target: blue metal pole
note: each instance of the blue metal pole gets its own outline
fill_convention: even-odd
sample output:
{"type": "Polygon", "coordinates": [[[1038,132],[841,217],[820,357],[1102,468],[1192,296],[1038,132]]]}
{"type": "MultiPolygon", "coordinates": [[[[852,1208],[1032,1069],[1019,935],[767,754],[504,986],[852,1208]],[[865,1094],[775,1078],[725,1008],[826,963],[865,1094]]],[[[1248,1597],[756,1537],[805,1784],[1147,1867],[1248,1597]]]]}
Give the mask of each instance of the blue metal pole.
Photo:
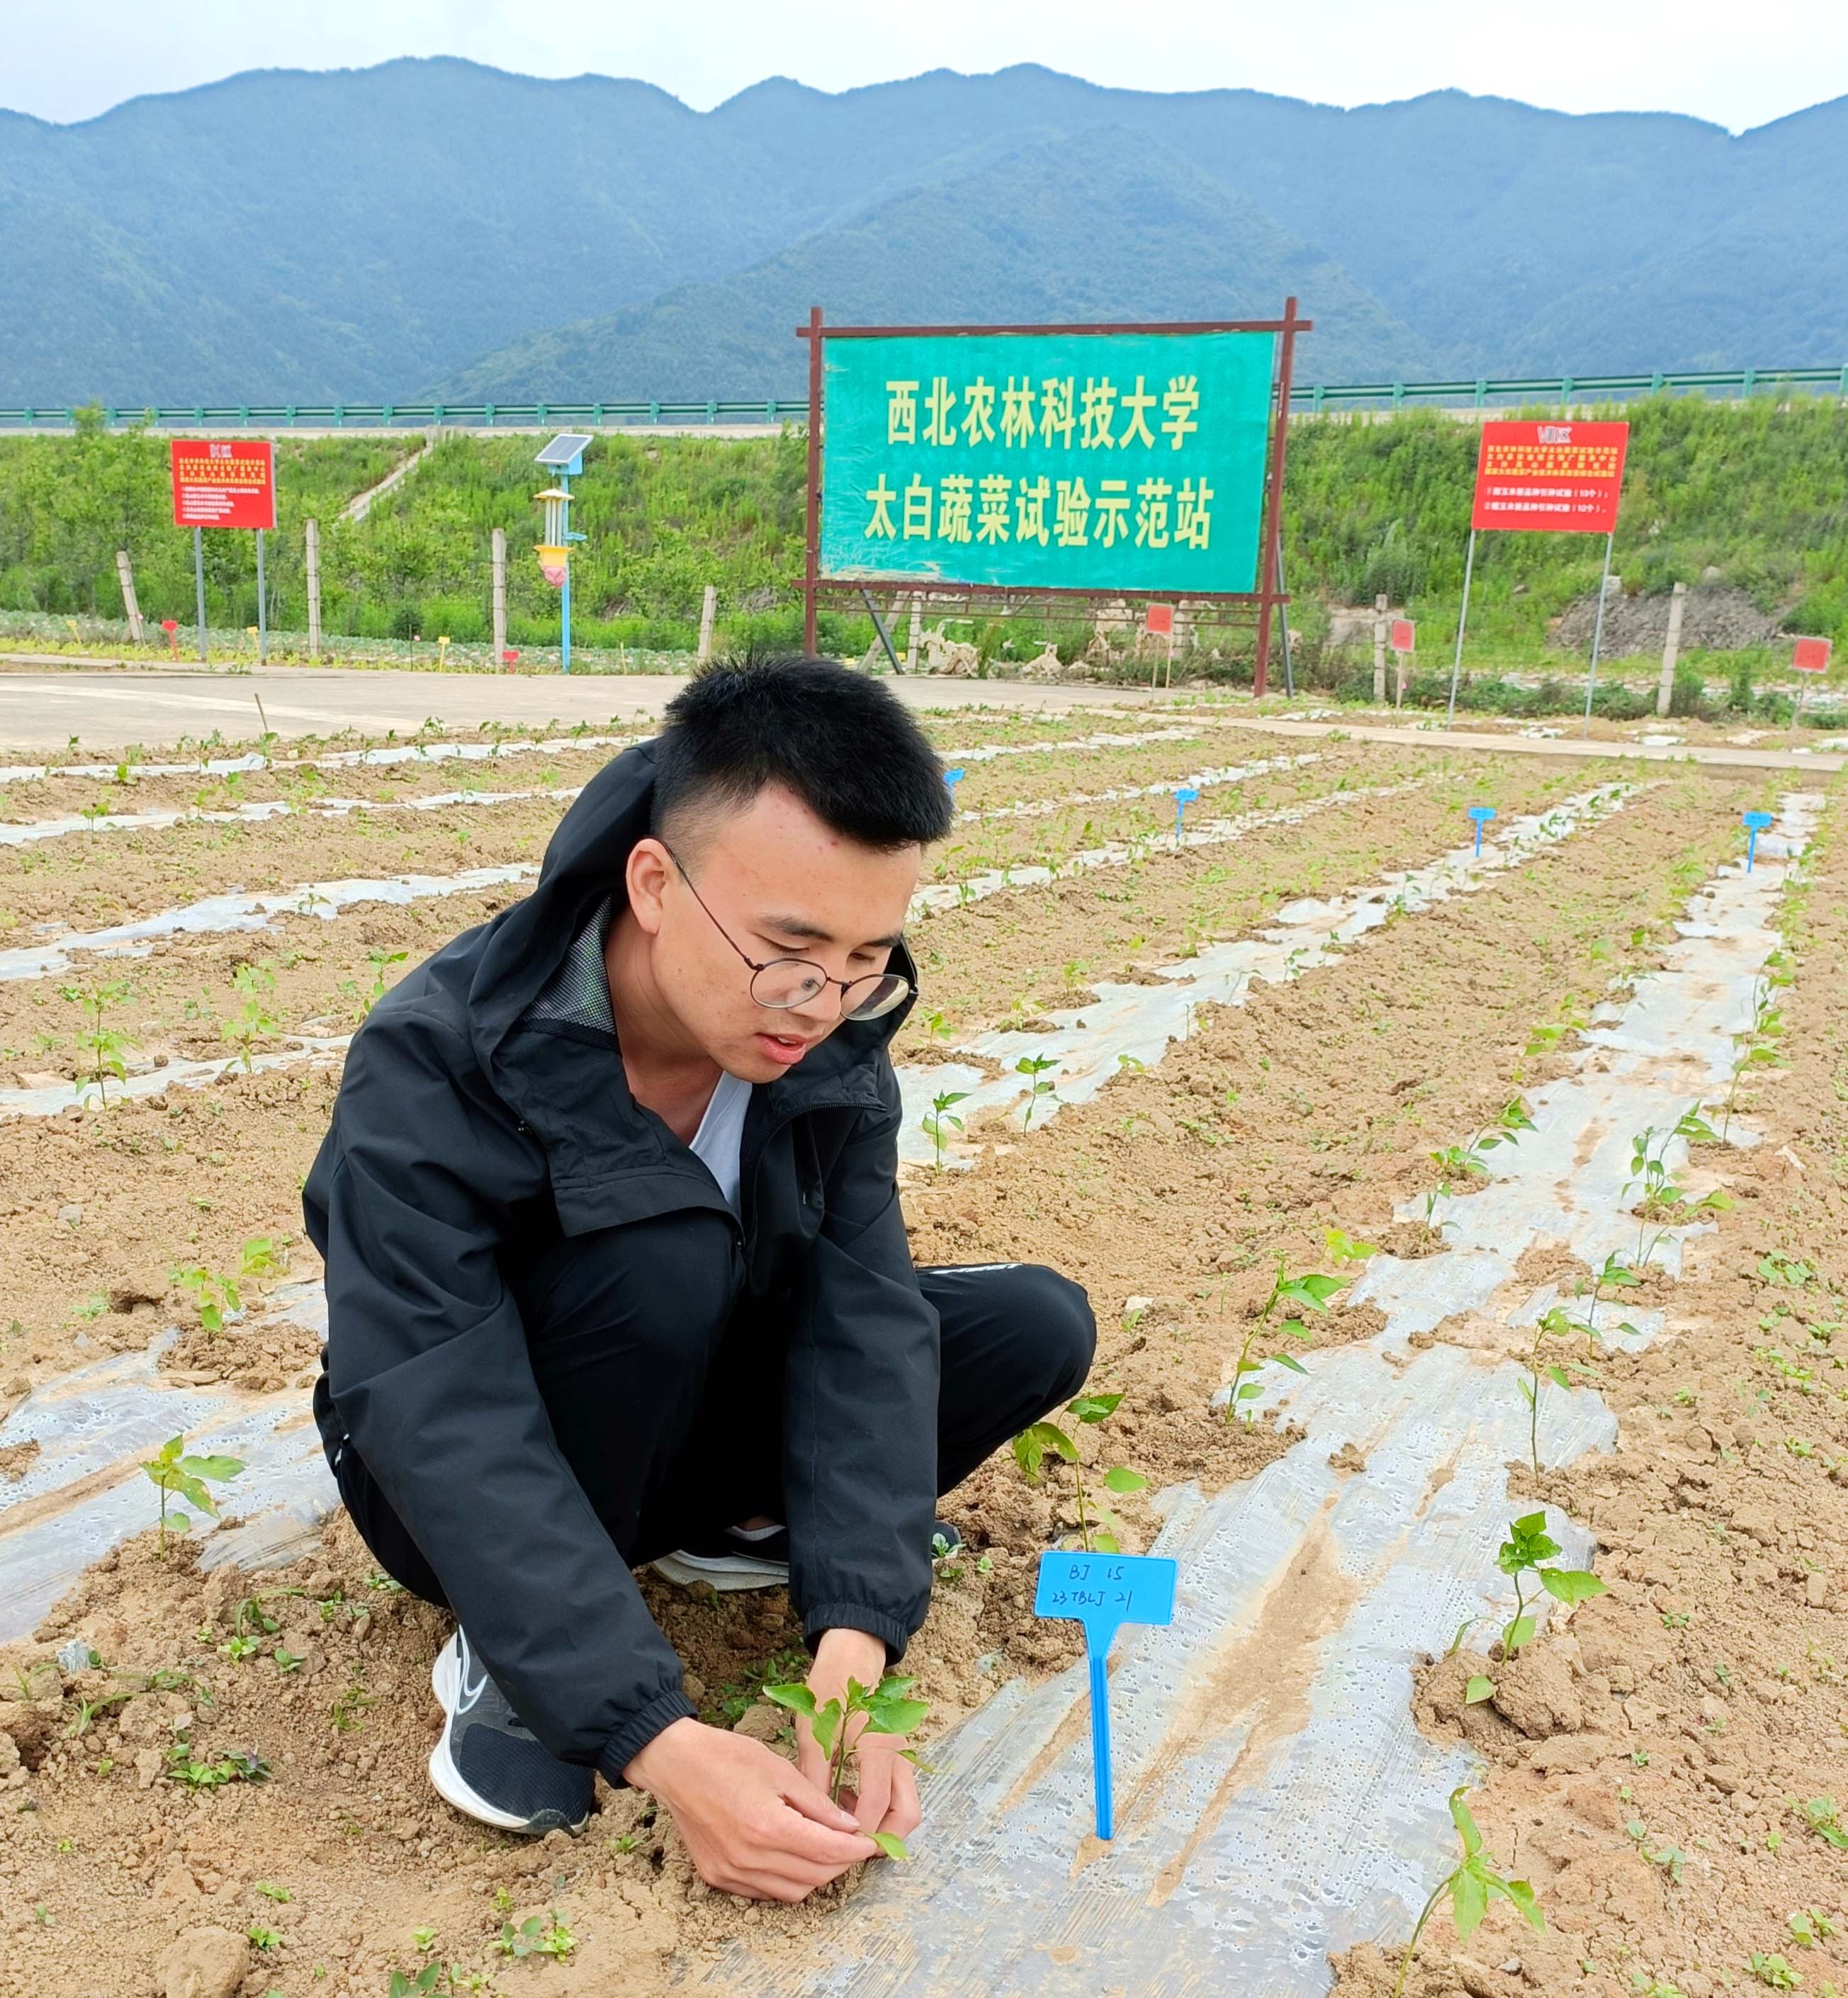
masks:
{"type": "Polygon", "coordinates": [[[566,551],[561,598],[561,659],[562,672],[570,673],[570,637],[569,489],[568,475],[561,472],[559,476],[560,489],[566,495],[561,510],[561,544],[566,551]]]}

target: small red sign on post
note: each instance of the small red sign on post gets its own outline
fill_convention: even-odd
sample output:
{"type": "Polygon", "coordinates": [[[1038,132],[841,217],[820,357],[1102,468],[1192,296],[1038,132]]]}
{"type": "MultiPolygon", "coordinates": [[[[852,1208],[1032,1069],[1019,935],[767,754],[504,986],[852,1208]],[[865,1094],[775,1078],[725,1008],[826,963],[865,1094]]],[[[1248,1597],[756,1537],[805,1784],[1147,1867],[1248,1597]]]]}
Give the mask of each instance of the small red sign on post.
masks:
{"type": "Polygon", "coordinates": [[[1144,631],[1152,635],[1172,636],[1174,629],[1174,606],[1168,604],[1148,603],[1144,608],[1144,631]]]}
{"type": "Polygon", "coordinates": [[[1414,652],[1415,629],[1413,620],[1397,619],[1392,621],[1389,634],[1389,645],[1392,651],[1402,655],[1410,655],[1414,652]]]}
{"type": "Polygon", "coordinates": [[[1471,525],[1475,529],[1611,533],[1616,523],[1629,427],[1625,421],[1493,421],[1483,423],[1471,525]]]}
{"type": "Polygon", "coordinates": [[[1799,637],[1794,642],[1793,668],[1800,672],[1822,674],[1828,671],[1832,653],[1832,641],[1826,638],[1799,637]]]}
{"type": "Polygon", "coordinates": [[[182,527],[273,530],[275,525],[273,444],[267,440],[174,440],[170,450],[175,523],[182,527]]]}

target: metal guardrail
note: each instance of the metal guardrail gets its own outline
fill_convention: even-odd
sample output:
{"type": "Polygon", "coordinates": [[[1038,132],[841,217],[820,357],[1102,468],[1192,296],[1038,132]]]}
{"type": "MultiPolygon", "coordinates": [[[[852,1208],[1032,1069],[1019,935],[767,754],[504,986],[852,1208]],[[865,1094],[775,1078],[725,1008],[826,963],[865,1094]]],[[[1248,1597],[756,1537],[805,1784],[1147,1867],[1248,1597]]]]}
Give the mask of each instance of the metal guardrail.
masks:
{"type": "MultiPolygon", "coordinates": [[[[773,399],[506,404],[382,404],[104,406],[100,412],[107,429],[341,430],[528,429],[578,424],[594,429],[734,425],[770,426],[806,420],[807,401],[773,399]]],[[[1421,406],[1482,409],[1507,403],[1554,406],[1675,392],[1746,399],[1762,392],[1794,389],[1818,390],[1848,399],[1848,364],[1823,368],[1656,372],[1639,375],[1300,385],[1292,390],[1293,413],[1421,406]]],[[[68,407],[0,408],[0,431],[74,429],[77,413],[68,407]]]]}

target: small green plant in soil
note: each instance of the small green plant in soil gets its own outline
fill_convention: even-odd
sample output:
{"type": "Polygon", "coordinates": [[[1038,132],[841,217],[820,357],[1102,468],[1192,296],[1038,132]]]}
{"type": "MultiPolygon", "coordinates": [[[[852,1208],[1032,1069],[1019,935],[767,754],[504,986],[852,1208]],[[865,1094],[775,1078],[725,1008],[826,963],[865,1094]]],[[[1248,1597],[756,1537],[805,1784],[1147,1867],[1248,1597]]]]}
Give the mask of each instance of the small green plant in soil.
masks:
{"type": "MultiPolygon", "coordinates": [[[[1120,1526],[1114,1516],[1092,1493],[1088,1504],[1079,1451],[1072,1437],[1059,1425],[1044,1421],[1031,1425],[1012,1440],[1014,1456],[1029,1484],[1038,1484],[1048,1452],[1073,1466],[1081,1545],[1083,1551],[1120,1552],[1120,1526]]],[[[1114,1413],[1123,1397],[1119,1393],[1081,1394],[1067,1404],[1068,1411],[1081,1424],[1099,1426],[1114,1413]]],[[[1144,1489],[1147,1478],[1126,1465],[1116,1465],[1105,1473],[1102,1481],[1107,1490],[1120,1495],[1144,1489]]]]}
{"type": "Polygon", "coordinates": [[[1646,1267],[1668,1229],[1696,1212],[1728,1210],[1735,1204],[1729,1194],[1717,1187],[1697,1201],[1669,1171],[1666,1161],[1666,1148],[1677,1138],[1690,1142],[1717,1140],[1718,1135],[1701,1115],[1697,1104],[1686,1111],[1673,1128],[1659,1131],[1647,1126],[1632,1137],[1630,1175],[1622,1191],[1626,1196],[1634,1187],[1640,1191],[1631,1209],[1640,1217],[1635,1264],[1646,1267]],[[1651,1222],[1658,1223],[1653,1236],[1649,1232],[1651,1222]]]}
{"type": "MultiPolygon", "coordinates": [[[[184,1433],[171,1437],[154,1460],[142,1462],[140,1467],[161,1492],[158,1551],[164,1559],[169,1526],[168,1506],[170,1497],[182,1497],[202,1512],[215,1518],[219,1509],[204,1481],[223,1481],[241,1473],[245,1467],[242,1460],[224,1455],[196,1456],[183,1454],[184,1433]]],[[[171,1530],[177,1533],[190,1532],[192,1521],[186,1513],[175,1510],[171,1521],[171,1530]]]]}
{"type": "MultiPolygon", "coordinates": [[[[1535,1128],[1519,1096],[1510,1099],[1497,1116],[1480,1126],[1465,1143],[1434,1149],[1428,1155],[1440,1169],[1441,1181],[1438,1192],[1448,1194],[1456,1180],[1490,1175],[1485,1155],[1499,1146],[1518,1144],[1520,1134],[1535,1128]]],[[[1427,1199],[1427,1222],[1434,1202],[1427,1199]]]]}
{"type": "Polygon", "coordinates": [[[1815,1948],[1819,1941],[1832,1937],[1836,1932],[1836,1924],[1821,1910],[1812,1906],[1792,1911],[1787,1917],[1787,1924],[1793,1941],[1800,1948],[1815,1948]]]}
{"type": "MultiPolygon", "coordinates": [[[[933,1534],[932,1543],[932,1562],[933,1575],[937,1581],[953,1584],[961,1580],[967,1570],[962,1549],[953,1549],[944,1534],[933,1534]]],[[[992,1557],[985,1553],[974,1562],[974,1572],[985,1575],[992,1571],[992,1557]]]]}
{"type": "Polygon", "coordinates": [[[1839,1850],[1848,1850],[1848,1827],[1841,1823],[1835,1799],[1827,1795],[1810,1799],[1802,1807],[1803,1815],[1810,1828],[1830,1845],[1839,1850]]]}
{"type": "Polygon", "coordinates": [[[1770,1988],[1780,1990],[1792,1990],[1801,1987],[1803,1981],[1801,1974],[1793,1970],[1781,1955],[1754,1951],[1750,1954],[1749,1967],[1753,1975],[1770,1988]]]}
{"type": "Polygon", "coordinates": [[[173,1782],[198,1792],[238,1781],[256,1782],[268,1780],[273,1773],[267,1759],[254,1751],[235,1751],[215,1760],[207,1761],[195,1756],[189,1742],[182,1738],[168,1751],[165,1774],[173,1782]]]}
{"type": "Polygon", "coordinates": [[[169,1281],[193,1298],[202,1329],[213,1337],[223,1332],[227,1317],[243,1311],[242,1283],[277,1274],[283,1266],[272,1237],[248,1237],[241,1246],[239,1275],[213,1272],[203,1265],[175,1266],[169,1270],[169,1281]]]}
{"type": "Polygon", "coordinates": [[[1023,1056],[1015,1063],[1015,1071],[1029,1078],[1030,1086],[1024,1110],[1023,1131],[1030,1129],[1035,1108],[1042,1097],[1056,1099],[1056,1086],[1049,1078],[1048,1073],[1059,1065],[1055,1059],[1042,1056],[1023,1056]]]}
{"type": "Polygon", "coordinates": [[[374,981],[359,1010],[358,1017],[362,1020],[384,996],[387,989],[386,973],[389,968],[407,960],[409,952],[403,950],[389,952],[379,948],[375,948],[368,952],[368,961],[374,970],[374,981]]]}
{"type": "Polygon", "coordinates": [[[427,1962],[414,1979],[400,1969],[395,1968],[391,1971],[387,1998],[426,1998],[436,1989],[442,1974],[442,1967],[438,1962],[427,1962]]]}
{"type": "Polygon", "coordinates": [[[556,1909],[551,1910],[549,1923],[536,1916],[528,1917],[517,1931],[510,1920],[504,1922],[500,1937],[492,1945],[498,1953],[515,1959],[546,1957],[562,1960],[577,1946],[575,1934],[559,1920],[556,1909]]]}
{"type": "Polygon", "coordinates": [[[1448,1893],[1458,1941],[1467,1941],[1479,1925],[1492,1899],[1508,1899],[1537,1933],[1545,1929],[1545,1917],[1529,1882],[1505,1877],[1492,1855],[1486,1851],[1473,1817],[1463,1801],[1466,1789],[1461,1785],[1449,1796],[1449,1808],[1462,1846],[1461,1857],[1453,1870],[1434,1889],[1419,1916],[1400,1966],[1392,1998],[1401,1998],[1422,1931],[1440,1900],[1448,1893]]]}
{"type": "Polygon", "coordinates": [[[1514,1613],[1502,1633],[1503,1657],[1511,1661],[1521,1647],[1533,1640],[1538,1620],[1529,1611],[1522,1585],[1522,1575],[1531,1571],[1547,1594],[1568,1606],[1605,1593],[1607,1585],[1590,1571],[1573,1571],[1549,1564],[1561,1550],[1546,1532],[1544,1510],[1524,1516],[1511,1523],[1510,1537],[1498,1550],[1497,1566],[1514,1581],[1516,1599],[1514,1613]]]}
{"type": "Polygon", "coordinates": [[[1760,974],[1753,984],[1752,1024],[1746,1030],[1732,1037],[1735,1056],[1719,1134],[1723,1140],[1728,1135],[1742,1080],[1753,1069],[1775,1066],[1779,1059],[1776,1043],[1785,1031],[1781,1011],[1772,1004],[1772,994],[1777,987],[1792,982],[1787,971],[1775,966],[1760,974]]]}
{"type": "Polygon", "coordinates": [[[274,971],[268,967],[246,964],[238,966],[233,974],[233,987],[242,1001],[234,1016],[220,1023],[220,1037],[237,1046],[237,1057],[247,1073],[253,1066],[254,1043],[279,1032],[282,1022],[269,1009],[266,996],[274,992],[276,983],[274,971]]]}
{"type": "MultiPolygon", "coordinates": [[[[837,1804],[849,1761],[860,1736],[867,1733],[902,1736],[911,1734],[929,1713],[929,1703],[908,1697],[915,1680],[889,1675],[870,1690],[850,1677],[845,1702],[837,1698],[818,1704],[812,1688],[798,1682],[763,1687],[766,1699],[809,1719],[816,1742],[828,1760],[828,1795],[837,1804]],[[856,1716],[863,1716],[863,1726],[856,1731],[851,1726],[856,1716]]],[[[867,1834],[888,1858],[902,1860],[909,1856],[902,1840],[893,1834],[872,1832],[867,1834]]]]}
{"type": "Polygon", "coordinates": [[[933,1098],[932,1108],[921,1120],[922,1130],[932,1140],[935,1149],[934,1167],[939,1170],[943,1170],[943,1153],[946,1129],[960,1132],[965,1127],[963,1118],[950,1114],[952,1106],[965,1099],[970,1092],[951,1091],[940,1093],[933,1098]]]}
{"type": "MultiPolygon", "coordinates": [[[[1248,1405],[1262,1394],[1262,1384],[1254,1378],[1266,1364],[1273,1363],[1300,1374],[1307,1371],[1286,1350],[1254,1357],[1254,1349],[1272,1333],[1305,1343],[1313,1338],[1304,1321],[1306,1313],[1327,1312],[1331,1298],[1351,1281],[1351,1277],[1309,1271],[1289,1274],[1286,1259],[1279,1254],[1270,1295],[1248,1325],[1229,1383],[1226,1420],[1234,1420],[1241,1405],[1248,1405]]],[[[1328,1259],[1338,1267],[1363,1260],[1376,1253],[1376,1245],[1357,1240],[1336,1227],[1324,1232],[1328,1259]]],[[[1247,1422],[1255,1423],[1256,1410],[1246,1407],[1247,1422]]]]}
{"type": "MultiPolygon", "coordinates": [[[[1585,1326],[1588,1357],[1595,1350],[1597,1308],[1606,1291],[1637,1287],[1642,1280],[1613,1252],[1607,1254],[1604,1263],[1594,1271],[1588,1287],[1582,1279],[1575,1288],[1575,1295],[1590,1297],[1585,1326]]],[[[1639,1329],[1628,1321],[1622,1321],[1614,1329],[1620,1333],[1635,1336],[1639,1329]]]]}
{"type": "Polygon", "coordinates": [[[1576,996],[1569,994],[1562,1003],[1556,1021],[1535,1023],[1531,1028],[1524,1053],[1529,1057],[1556,1052],[1568,1032],[1583,1031],[1588,1024],[1588,1018],[1580,1009],[1576,996]]]}
{"type": "Polygon", "coordinates": [[[1574,1384],[1566,1364],[1543,1364],[1544,1348],[1549,1339],[1576,1336],[1581,1328],[1561,1307],[1555,1306],[1543,1313],[1536,1323],[1534,1340],[1528,1357],[1528,1376],[1519,1383],[1530,1410],[1530,1460],[1535,1476],[1540,1474],[1538,1452],[1538,1412],[1542,1378],[1569,1392],[1574,1384]]]}
{"type": "Polygon", "coordinates": [[[66,985],[59,988],[62,997],[82,1008],[85,1022],[77,1038],[80,1073],[79,1092],[94,1084],[106,1105],[108,1077],[113,1076],[119,1083],[126,1083],[126,1054],[138,1044],[120,1029],[107,1024],[108,1015],[126,1003],[131,987],[126,980],[94,981],[89,986],[66,985]]]}

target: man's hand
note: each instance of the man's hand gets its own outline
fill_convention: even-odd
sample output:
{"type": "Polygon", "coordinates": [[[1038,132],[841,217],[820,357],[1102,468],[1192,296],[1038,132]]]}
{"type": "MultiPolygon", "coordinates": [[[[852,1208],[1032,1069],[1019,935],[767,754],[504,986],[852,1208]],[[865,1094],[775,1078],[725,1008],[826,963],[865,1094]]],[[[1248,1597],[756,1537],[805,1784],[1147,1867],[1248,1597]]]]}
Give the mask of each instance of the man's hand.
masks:
{"type": "Polygon", "coordinates": [[[795,1903],[877,1852],[877,1848],[858,1830],[854,1816],[831,1803],[822,1788],[761,1742],[685,1717],[672,1723],[633,1758],[623,1772],[625,1781],[652,1794],[669,1809],[701,1879],[715,1889],[746,1896],[795,1903]]]}
{"type": "MultiPolygon", "coordinates": [[[[842,1802],[851,1801],[857,1824],[864,1831],[881,1831],[907,1837],[922,1818],[913,1765],[903,1757],[906,1740],[900,1736],[865,1733],[863,1716],[855,1716],[847,1746],[857,1752],[858,1787],[843,1786],[842,1802]]],[[[842,1627],[823,1633],[806,1682],[819,1706],[836,1698],[846,1707],[847,1678],[852,1677],[868,1690],[877,1687],[886,1671],[886,1648],[882,1640],[868,1633],[842,1627]]],[[[825,1800],[828,1789],[828,1759],[815,1741],[807,1716],[794,1716],[801,1769],[825,1800]]]]}

